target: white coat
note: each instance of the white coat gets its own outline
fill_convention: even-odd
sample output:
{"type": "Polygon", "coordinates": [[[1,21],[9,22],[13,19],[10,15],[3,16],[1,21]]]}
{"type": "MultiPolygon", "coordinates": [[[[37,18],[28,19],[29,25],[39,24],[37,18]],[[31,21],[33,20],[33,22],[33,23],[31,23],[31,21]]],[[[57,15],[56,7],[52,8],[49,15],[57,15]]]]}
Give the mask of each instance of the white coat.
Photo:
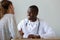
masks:
{"type": "Polygon", "coordinates": [[[47,23],[43,21],[39,19],[38,18],[36,22],[31,22],[30,19],[29,21],[27,17],[26,19],[22,20],[18,25],[18,30],[19,32],[22,28],[23,34],[24,32],[23,38],[27,38],[29,34],[40,35],[41,38],[46,38],[44,39],[49,38],[55,37],[55,33],[52,29],[52,28],[47,25],[49,24],[45,24],[47,23]]]}

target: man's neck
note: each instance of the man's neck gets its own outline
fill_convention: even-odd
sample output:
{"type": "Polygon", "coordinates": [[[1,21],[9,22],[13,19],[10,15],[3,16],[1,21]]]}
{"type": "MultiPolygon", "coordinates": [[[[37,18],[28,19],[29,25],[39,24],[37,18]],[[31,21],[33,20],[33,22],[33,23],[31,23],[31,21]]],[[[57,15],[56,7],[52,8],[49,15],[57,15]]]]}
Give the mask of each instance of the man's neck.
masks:
{"type": "Polygon", "coordinates": [[[32,22],[35,22],[37,20],[37,16],[36,18],[34,18],[28,19],[32,22]]]}

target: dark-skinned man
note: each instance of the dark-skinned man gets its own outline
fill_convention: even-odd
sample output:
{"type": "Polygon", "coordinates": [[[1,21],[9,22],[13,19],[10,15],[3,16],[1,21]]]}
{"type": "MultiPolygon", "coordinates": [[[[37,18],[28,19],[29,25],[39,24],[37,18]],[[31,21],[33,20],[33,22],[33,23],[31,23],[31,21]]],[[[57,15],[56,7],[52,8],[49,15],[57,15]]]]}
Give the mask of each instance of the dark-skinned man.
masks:
{"type": "Polygon", "coordinates": [[[46,24],[47,23],[37,17],[39,10],[37,6],[33,5],[29,7],[27,13],[28,13],[28,17],[21,21],[18,25],[18,30],[20,34],[23,38],[35,38],[33,39],[38,38],[51,38],[55,36],[55,34],[51,27],[50,27],[46,24]]]}

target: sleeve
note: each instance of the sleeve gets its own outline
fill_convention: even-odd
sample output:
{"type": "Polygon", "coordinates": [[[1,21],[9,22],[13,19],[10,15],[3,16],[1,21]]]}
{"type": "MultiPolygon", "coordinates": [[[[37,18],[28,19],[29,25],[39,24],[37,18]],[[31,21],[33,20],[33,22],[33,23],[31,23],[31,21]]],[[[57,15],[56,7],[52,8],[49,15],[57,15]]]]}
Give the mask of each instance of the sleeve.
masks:
{"type": "Polygon", "coordinates": [[[1,30],[0,28],[1,35],[0,36],[1,36],[1,40],[9,40],[10,38],[8,27],[8,23],[5,17],[3,17],[0,22],[0,26],[1,30]]]}
{"type": "Polygon", "coordinates": [[[47,37],[47,39],[54,38],[55,38],[55,33],[52,29],[52,28],[48,26],[45,22],[43,22],[40,28],[40,29],[39,33],[41,37],[46,39],[47,37]]]}
{"type": "Polygon", "coordinates": [[[17,27],[18,29],[18,31],[20,31],[22,26],[21,27],[21,23],[19,23],[17,27]]]}
{"type": "Polygon", "coordinates": [[[27,25],[25,24],[29,21],[27,19],[23,19],[18,25],[17,27],[19,32],[22,28],[22,30],[26,29],[24,27],[27,25]]]}
{"type": "Polygon", "coordinates": [[[10,26],[9,29],[11,36],[14,38],[18,37],[19,33],[18,33],[16,21],[13,15],[12,15],[10,20],[9,23],[10,26]]]}
{"type": "Polygon", "coordinates": [[[4,34],[4,29],[3,26],[4,28],[3,23],[2,25],[0,21],[0,40],[4,40],[5,39],[4,34]]]}

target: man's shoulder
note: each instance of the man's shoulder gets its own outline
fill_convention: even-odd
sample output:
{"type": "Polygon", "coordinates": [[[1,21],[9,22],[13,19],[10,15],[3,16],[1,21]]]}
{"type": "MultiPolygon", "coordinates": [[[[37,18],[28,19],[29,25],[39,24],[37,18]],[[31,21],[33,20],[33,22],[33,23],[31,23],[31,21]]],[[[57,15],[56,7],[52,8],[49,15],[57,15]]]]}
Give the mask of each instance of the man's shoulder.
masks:
{"type": "Polygon", "coordinates": [[[37,19],[41,22],[44,22],[44,20],[39,18],[37,19]]]}
{"type": "Polygon", "coordinates": [[[20,21],[21,24],[24,23],[28,22],[28,18],[26,18],[20,21]]]}
{"type": "Polygon", "coordinates": [[[41,24],[45,24],[47,22],[43,19],[40,19],[38,18],[41,24]]]}

